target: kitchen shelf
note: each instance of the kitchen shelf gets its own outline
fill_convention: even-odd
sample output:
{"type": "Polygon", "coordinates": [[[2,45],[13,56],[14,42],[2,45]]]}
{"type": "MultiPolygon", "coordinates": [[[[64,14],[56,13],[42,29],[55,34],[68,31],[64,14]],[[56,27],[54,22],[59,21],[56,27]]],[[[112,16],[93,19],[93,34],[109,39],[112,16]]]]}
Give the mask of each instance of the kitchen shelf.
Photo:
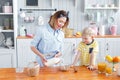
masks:
{"type": "Polygon", "coordinates": [[[13,15],[13,13],[0,13],[0,15],[13,15]]]}
{"type": "Polygon", "coordinates": [[[8,51],[13,50],[14,52],[14,48],[13,47],[8,49],[9,48],[0,47],[0,51],[3,52],[10,52],[8,51]]]}
{"type": "Polygon", "coordinates": [[[97,9],[102,10],[118,10],[120,8],[116,7],[87,7],[84,9],[89,10],[93,10],[91,9],[95,10],[99,10],[97,9]]]}
{"type": "Polygon", "coordinates": [[[120,8],[120,0],[111,0],[107,1],[103,0],[100,1],[96,0],[88,1],[90,0],[84,0],[84,12],[88,10],[113,10],[118,11],[120,8]]]}
{"type": "MultiPolygon", "coordinates": [[[[114,35],[116,36],[112,35],[106,35],[102,36],[98,35],[94,37],[97,38],[120,38],[120,35],[114,35]]],[[[21,36],[17,36],[17,39],[33,39],[33,37],[21,36]]],[[[82,38],[80,37],[73,36],[71,37],[64,37],[67,38],[82,38]]]]}
{"type": "Polygon", "coordinates": [[[0,30],[0,32],[14,32],[14,30],[0,30]]]}

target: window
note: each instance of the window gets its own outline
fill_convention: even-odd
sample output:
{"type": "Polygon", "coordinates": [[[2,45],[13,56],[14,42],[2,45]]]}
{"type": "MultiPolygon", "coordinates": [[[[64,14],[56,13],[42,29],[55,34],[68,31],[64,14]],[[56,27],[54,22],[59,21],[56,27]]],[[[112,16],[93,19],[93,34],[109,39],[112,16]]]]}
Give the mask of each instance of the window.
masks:
{"type": "Polygon", "coordinates": [[[38,6],[38,0],[26,0],[26,6],[38,6]]]}

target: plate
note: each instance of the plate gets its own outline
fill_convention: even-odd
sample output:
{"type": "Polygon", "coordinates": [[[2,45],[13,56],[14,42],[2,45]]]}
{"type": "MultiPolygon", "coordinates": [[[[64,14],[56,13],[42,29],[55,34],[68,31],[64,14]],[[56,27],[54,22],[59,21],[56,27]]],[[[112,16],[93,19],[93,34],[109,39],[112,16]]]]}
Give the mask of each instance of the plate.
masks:
{"type": "Polygon", "coordinates": [[[2,33],[0,33],[0,45],[2,45],[5,40],[5,35],[2,33]]]}

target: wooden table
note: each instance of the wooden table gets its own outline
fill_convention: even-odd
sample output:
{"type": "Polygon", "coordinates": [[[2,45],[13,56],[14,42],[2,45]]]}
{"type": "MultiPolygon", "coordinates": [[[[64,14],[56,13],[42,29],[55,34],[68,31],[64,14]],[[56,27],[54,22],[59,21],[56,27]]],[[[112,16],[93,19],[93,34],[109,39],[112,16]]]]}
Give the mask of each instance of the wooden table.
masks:
{"type": "Polygon", "coordinates": [[[77,67],[75,68],[79,71],[76,72],[75,73],[73,68],[70,68],[70,70],[66,72],[64,72],[60,71],[58,67],[50,68],[44,67],[46,68],[41,68],[38,76],[34,77],[29,77],[27,74],[26,68],[25,68],[23,73],[16,73],[15,68],[0,68],[0,80],[120,80],[120,77],[118,76],[117,76],[116,72],[112,72],[114,73],[110,76],[105,76],[105,74],[99,74],[98,75],[97,70],[93,71],[88,70],[86,67],[77,67]]]}

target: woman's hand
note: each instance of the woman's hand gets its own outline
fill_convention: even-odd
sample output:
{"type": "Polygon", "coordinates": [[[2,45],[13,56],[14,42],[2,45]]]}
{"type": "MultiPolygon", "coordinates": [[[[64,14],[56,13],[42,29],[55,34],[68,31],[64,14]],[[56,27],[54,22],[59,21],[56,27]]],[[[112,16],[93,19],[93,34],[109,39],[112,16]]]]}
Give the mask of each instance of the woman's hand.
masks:
{"type": "Polygon", "coordinates": [[[56,53],[54,57],[59,57],[63,54],[59,52],[57,54],[56,53]]]}
{"type": "Polygon", "coordinates": [[[40,57],[43,63],[47,62],[47,59],[43,56],[45,55],[41,55],[40,57]]]}

